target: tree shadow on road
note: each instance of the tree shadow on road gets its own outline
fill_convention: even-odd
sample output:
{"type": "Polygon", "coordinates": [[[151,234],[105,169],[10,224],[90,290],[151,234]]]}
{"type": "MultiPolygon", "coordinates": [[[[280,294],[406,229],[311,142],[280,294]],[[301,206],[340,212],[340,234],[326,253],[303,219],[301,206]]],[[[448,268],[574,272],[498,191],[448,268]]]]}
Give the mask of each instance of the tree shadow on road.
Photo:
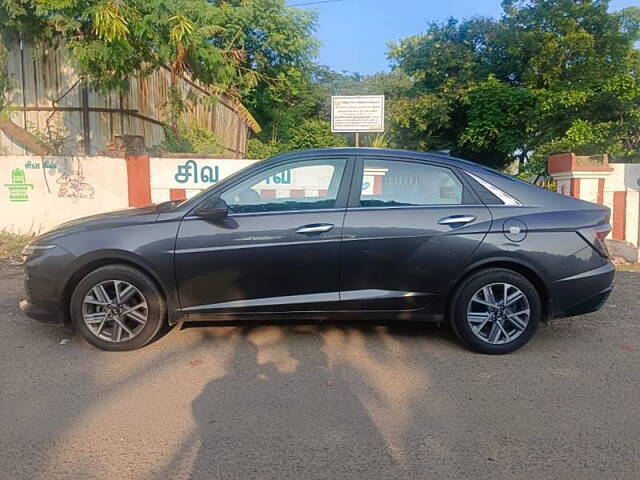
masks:
{"type": "Polygon", "coordinates": [[[326,357],[321,353],[322,339],[318,334],[297,334],[296,342],[285,340],[282,346],[288,351],[273,360],[260,363],[260,347],[252,343],[250,329],[243,329],[243,336],[248,338],[236,347],[231,369],[224,378],[210,382],[192,403],[193,415],[198,428],[196,434],[200,444],[190,477],[197,479],[225,478],[361,478],[365,472],[380,473],[379,468],[394,465],[393,459],[385,450],[383,440],[347,382],[330,370],[326,357]]]}
{"type": "MultiPolygon", "coordinates": [[[[189,478],[200,479],[223,478],[392,478],[405,476],[411,467],[401,453],[405,416],[410,415],[413,390],[424,386],[426,379],[421,371],[417,374],[389,356],[401,354],[403,347],[386,328],[368,323],[292,324],[259,323],[240,327],[240,340],[236,346],[226,375],[208,383],[191,405],[196,429],[186,443],[183,454],[196,445],[189,478]],[[379,336],[378,328],[385,328],[386,342],[395,343],[395,347],[384,344],[373,346],[371,337],[379,336]]],[[[396,325],[389,328],[399,335],[436,335],[447,341],[452,340],[448,331],[422,325],[396,325]]],[[[174,459],[160,476],[174,476],[181,461],[174,459]]]]}

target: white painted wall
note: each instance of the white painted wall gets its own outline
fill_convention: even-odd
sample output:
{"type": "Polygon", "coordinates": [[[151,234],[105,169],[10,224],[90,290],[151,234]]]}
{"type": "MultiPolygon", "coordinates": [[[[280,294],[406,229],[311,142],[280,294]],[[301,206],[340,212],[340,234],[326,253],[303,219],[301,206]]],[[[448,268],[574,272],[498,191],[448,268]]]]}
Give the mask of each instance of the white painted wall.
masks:
{"type": "Polygon", "coordinates": [[[94,214],[128,207],[127,173],[125,160],[121,158],[97,157],[64,157],[0,156],[0,229],[15,233],[30,234],[40,234],[66,221],[94,214]],[[14,173],[19,177],[24,177],[24,183],[18,178],[16,183],[12,178],[14,173]]]}
{"type": "Polygon", "coordinates": [[[597,203],[598,199],[598,189],[599,179],[595,178],[584,178],[580,180],[580,195],[581,199],[591,202],[597,203]]]}
{"type": "MultiPolygon", "coordinates": [[[[155,203],[170,200],[170,189],[184,189],[187,198],[217,183],[232,174],[258,161],[257,160],[219,159],[193,159],[157,158],[150,158],[151,199],[155,203]]],[[[294,195],[314,198],[323,196],[328,188],[334,172],[334,167],[327,165],[308,165],[284,170],[275,168],[266,172],[267,178],[253,187],[259,195],[269,195],[264,198],[289,198],[293,195],[292,190],[297,190],[294,195]]]]}
{"type": "Polygon", "coordinates": [[[640,186],[638,182],[640,179],[640,163],[613,163],[608,166],[613,168],[613,170],[605,183],[605,191],[623,191],[626,189],[638,190],[640,186]]]}
{"type": "Polygon", "coordinates": [[[626,217],[625,226],[626,224],[625,233],[625,239],[636,246],[640,247],[640,192],[636,189],[628,189],[627,192],[626,217]]]}
{"type": "Polygon", "coordinates": [[[626,241],[640,248],[640,164],[608,164],[613,170],[610,176],[605,183],[605,192],[626,191],[626,204],[625,237],[626,241]]]}
{"type": "Polygon", "coordinates": [[[256,162],[258,160],[228,159],[176,158],[150,157],[150,164],[151,202],[158,203],[169,200],[169,189],[185,189],[188,198],[213,185],[232,174],[256,162]]]}
{"type": "Polygon", "coordinates": [[[563,178],[561,179],[557,179],[556,182],[556,191],[564,195],[570,196],[570,180],[567,178],[563,178]]]}

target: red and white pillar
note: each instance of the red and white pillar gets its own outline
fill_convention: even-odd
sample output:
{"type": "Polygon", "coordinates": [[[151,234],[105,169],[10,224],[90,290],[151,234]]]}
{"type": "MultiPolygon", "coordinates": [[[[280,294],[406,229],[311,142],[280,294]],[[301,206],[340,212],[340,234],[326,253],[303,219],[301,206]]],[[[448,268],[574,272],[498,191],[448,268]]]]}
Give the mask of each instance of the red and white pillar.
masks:
{"type": "Polygon", "coordinates": [[[637,249],[640,245],[640,164],[609,164],[607,155],[588,157],[581,157],[571,153],[550,156],[548,162],[548,172],[556,181],[558,193],[572,196],[584,200],[605,205],[611,209],[611,219],[612,231],[609,238],[615,240],[629,244],[637,249]]]}
{"type": "Polygon", "coordinates": [[[143,207],[151,204],[150,160],[148,155],[126,155],[128,188],[129,207],[143,207]]]}

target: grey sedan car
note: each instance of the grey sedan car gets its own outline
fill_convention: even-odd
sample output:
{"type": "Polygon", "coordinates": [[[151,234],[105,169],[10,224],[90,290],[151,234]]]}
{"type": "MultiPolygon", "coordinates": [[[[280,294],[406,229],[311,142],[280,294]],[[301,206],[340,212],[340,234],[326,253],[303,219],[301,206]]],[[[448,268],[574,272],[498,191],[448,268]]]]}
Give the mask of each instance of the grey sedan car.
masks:
{"type": "Polygon", "coordinates": [[[550,192],[477,164],[443,155],[389,150],[344,148],[294,152],[259,162],[189,199],[99,215],[67,223],[35,239],[24,249],[26,298],[20,306],[28,315],[70,321],[89,343],[106,350],[130,350],[148,344],[164,326],[182,321],[281,319],[393,319],[450,323],[461,340],[476,352],[508,353],[524,345],[533,336],[540,321],[595,311],[603,305],[612,290],[614,271],[604,240],[610,230],[608,208],[550,192]]]}

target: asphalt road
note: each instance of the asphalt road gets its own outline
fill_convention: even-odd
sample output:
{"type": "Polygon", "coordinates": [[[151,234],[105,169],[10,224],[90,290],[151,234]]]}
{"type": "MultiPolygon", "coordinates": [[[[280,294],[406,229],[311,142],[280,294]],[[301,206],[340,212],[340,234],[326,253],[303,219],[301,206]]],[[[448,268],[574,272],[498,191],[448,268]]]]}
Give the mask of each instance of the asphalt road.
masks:
{"type": "Polygon", "coordinates": [[[579,318],[558,320],[540,330],[532,342],[514,355],[496,357],[477,355],[462,348],[448,329],[416,324],[351,324],[213,326],[173,330],[154,344],[133,353],[105,353],[88,346],[70,328],[34,322],[20,313],[16,303],[22,298],[21,271],[15,266],[0,269],[0,477],[8,479],[106,478],[287,479],[461,478],[478,479],[640,479],[640,273],[618,273],[616,291],[603,311],[579,318]]]}

